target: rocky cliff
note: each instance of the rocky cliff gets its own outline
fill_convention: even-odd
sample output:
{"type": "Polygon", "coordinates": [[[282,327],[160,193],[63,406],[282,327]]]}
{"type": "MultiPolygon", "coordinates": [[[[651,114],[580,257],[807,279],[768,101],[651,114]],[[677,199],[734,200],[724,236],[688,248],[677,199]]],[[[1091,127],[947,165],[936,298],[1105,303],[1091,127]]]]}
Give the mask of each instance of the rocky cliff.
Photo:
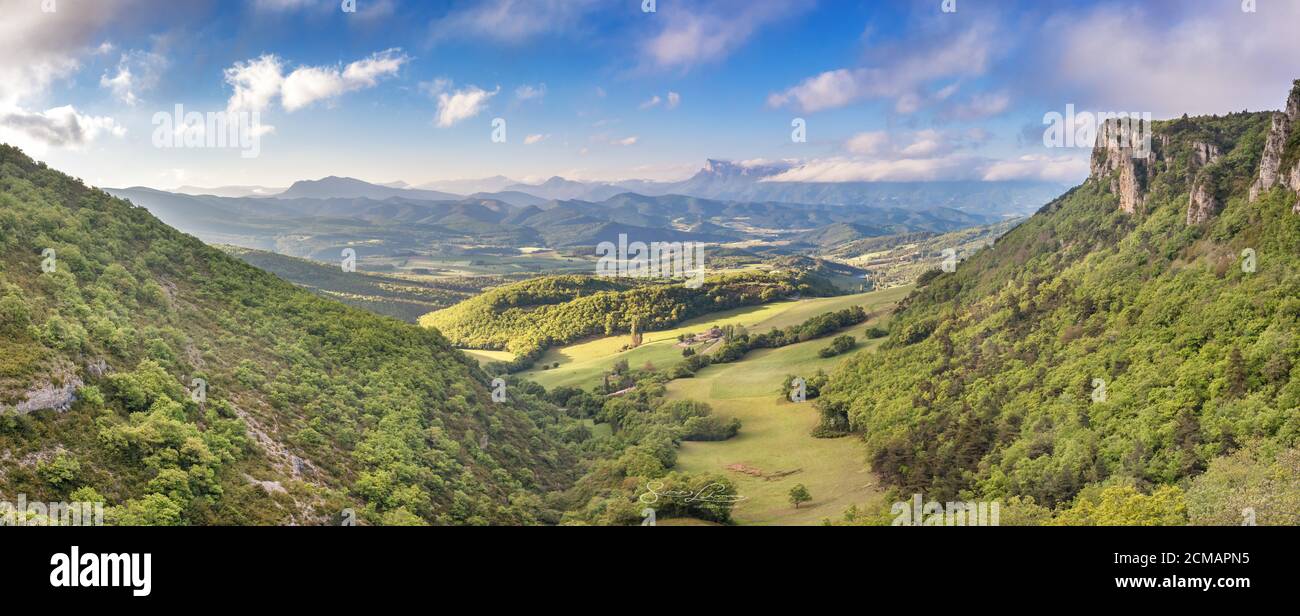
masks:
{"type": "Polygon", "coordinates": [[[1155,139],[1151,140],[1146,152],[1142,151],[1142,135],[1149,134],[1153,127],[1147,122],[1112,119],[1104,122],[1099,128],[1090,166],[1090,179],[1109,183],[1111,191],[1119,197],[1121,209],[1127,213],[1133,214],[1144,204],[1147,189],[1156,172],[1157,155],[1155,151],[1155,139]]]}
{"type": "MultiPolygon", "coordinates": [[[[1245,193],[1249,182],[1248,199],[1255,202],[1265,191],[1280,186],[1300,195],[1300,83],[1297,79],[1283,111],[1263,114],[1245,112],[1210,118],[1183,118],[1149,123],[1111,119],[1100,125],[1091,159],[1089,180],[1101,184],[1118,198],[1120,210],[1130,214],[1142,214],[1155,185],[1167,186],[1173,194],[1187,194],[1186,225],[1198,225],[1211,221],[1224,207],[1229,197],[1245,193]],[[1261,153],[1259,141],[1244,141],[1244,131],[1228,128],[1238,121],[1258,126],[1255,122],[1268,123],[1261,153]],[[1240,165],[1242,157],[1250,157],[1249,177],[1240,165]],[[1225,161],[1235,151],[1237,160],[1225,161]]],[[[1300,215],[1300,201],[1292,210],[1300,215]]]]}
{"type": "MultiPolygon", "coordinates": [[[[1300,118],[1300,80],[1296,80],[1284,111],[1273,114],[1256,181],[1250,188],[1249,199],[1254,202],[1263,192],[1280,185],[1300,194],[1300,127],[1296,126],[1300,118]]],[[[1293,212],[1300,213],[1300,202],[1297,203],[1293,212]]]]}

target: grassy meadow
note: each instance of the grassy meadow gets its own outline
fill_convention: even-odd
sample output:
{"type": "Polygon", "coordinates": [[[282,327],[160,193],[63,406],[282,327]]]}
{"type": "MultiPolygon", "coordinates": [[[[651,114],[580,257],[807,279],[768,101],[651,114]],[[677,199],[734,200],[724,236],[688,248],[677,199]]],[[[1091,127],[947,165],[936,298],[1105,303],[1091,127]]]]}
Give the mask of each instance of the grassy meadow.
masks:
{"type": "Polygon", "coordinates": [[[828,337],[779,348],[754,351],[739,362],[709,366],[690,379],[678,379],[668,384],[668,398],[707,401],[719,417],[742,419],[740,434],[726,441],[682,443],[676,468],[689,472],[726,473],[745,498],[737,503],[732,516],[738,524],[767,524],[790,525],[816,524],[825,518],[838,518],[849,505],[873,506],[880,497],[879,487],[864,460],[862,444],[856,438],[818,439],[809,435],[819,420],[812,402],[794,403],[783,397],[780,387],[785,375],[811,375],[819,369],[830,371],[840,362],[855,353],[872,352],[884,339],[864,341],[861,332],[881,321],[877,319],[842,331],[860,339],[852,352],[832,358],[818,358],[818,351],[827,345],[828,337]],[[796,509],[787,501],[790,488],[802,482],[814,498],[796,509]]]}
{"type": "Polygon", "coordinates": [[[620,351],[631,339],[627,335],[598,338],[548,350],[532,369],[521,373],[522,377],[532,380],[549,389],[559,386],[571,386],[587,389],[600,383],[603,373],[609,371],[616,362],[626,359],[631,367],[643,367],[648,361],[661,370],[684,360],[677,345],[679,335],[697,333],[715,325],[742,325],[754,333],[800,324],[813,316],[858,305],[870,311],[881,310],[905,297],[911,286],[872,292],[833,297],[778,302],[721,312],[690,320],[672,329],[644,333],[642,345],[632,350],[620,351]],[[543,368],[558,363],[558,368],[543,368]]]}

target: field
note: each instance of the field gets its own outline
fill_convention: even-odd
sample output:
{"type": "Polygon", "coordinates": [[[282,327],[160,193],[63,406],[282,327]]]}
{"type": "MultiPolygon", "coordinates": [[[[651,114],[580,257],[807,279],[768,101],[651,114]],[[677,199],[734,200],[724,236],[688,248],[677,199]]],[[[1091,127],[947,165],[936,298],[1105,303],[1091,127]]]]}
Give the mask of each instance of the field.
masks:
{"type": "Polygon", "coordinates": [[[559,386],[573,386],[587,389],[600,383],[603,373],[609,371],[614,363],[625,358],[632,367],[643,367],[648,361],[661,370],[684,360],[676,344],[679,335],[697,333],[715,325],[741,324],[754,333],[800,324],[812,316],[860,304],[869,311],[882,309],[895,303],[910,291],[910,287],[900,287],[882,291],[842,296],[779,302],[716,313],[688,321],[673,329],[643,333],[643,344],[634,350],[619,351],[631,341],[629,336],[604,337],[548,350],[532,369],[520,374],[550,389],[559,386]],[[543,369],[556,364],[557,368],[543,369]]]}
{"type": "MultiPolygon", "coordinates": [[[[739,524],[803,525],[820,523],[824,518],[838,518],[851,504],[863,508],[877,505],[881,492],[863,457],[863,449],[857,438],[817,439],[809,435],[819,420],[812,402],[792,403],[779,390],[785,375],[810,376],[820,369],[829,372],[853,353],[871,353],[884,339],[866,340],[864,334],[868,327],[887,324],[891,307],[911,291],[911,285],[862,294],[782,302],[718,313],[697,319],[670,330],[645,333],[642,346],[630,351],[618,350],[629,341],[627,336],[601,338],[547,351],[541,363],[560,362],[559,368],[530,370],[522,375],[550,388],[566,385],[588,388],[599,383],[602,374],[621,358],[638,367],[648,361],[663,369],[683,359],[676,344],[678,334],[698,332],[712,325],[739,324],[756,333],[799,324],[822,313],[860,304],[877,315],[869,321],[817,339],[780,348],[753,351],[738,362],[714,365],[699,371],[695,377],[674,380],[668,384],[668,398],[707,401],[721,418],[739,417],[743,424],[738,436],[721,442],[684,442],[679,451],[677,468],[684,471],[718,473],[731,477],[744,499],[737,503],[732,517],[739,524]],[[850,334],[859,340],[853,351],[836,357],[822,358],[817,355],[834,335],[850,334]],[[806,486],[814,499],[796,509],[787,500],[789,489],[800,482],[806,486]]],[[[661,520],[662,525],[680,525],[691,521],[661,520]]]]}
{"type": "Polygon", "coordinates": [[[470,349],[459,349],[464,353],[477,360],[481,365],[497,361],[510,361],[514,359],[514,355],[507,351],[482,350],[470,349]]]}
{"type": "Polygon", "coordinates": [[[738,524],[768,524],[791,525],[816,524],[827,518],[838,518],[849,505],[873,506],[880,497],[879,487],[863,458],[863,448],[856,438],[816,439],[809,435],[819,419],[812,402],[794,403],[783,397],[779,389],[785,375],[810,375],[821,369],[828,371],[853,353],[870,352],[884,340],[863,341],[862,330],[881,320],[843,330],[860,340],[852,353],[830,358],[819,358],[816,353],[827,344],[827,337],[781,348],[754,351],[740,362],[710,366],[697,373],[695,378],[675,380],[668,385],[669,399],[691,399],[709,402],[718,416],[740,418],[743,424],[738,436],[723,442],[684,442],[679,452],[677,468],[685,471],[721,473],[732,479],[744,499],[738,502],[732,515],[738,524]],[[814,499],[796,509],[787,501],[789,489],[800,482],[806,486],[814,499]]]}

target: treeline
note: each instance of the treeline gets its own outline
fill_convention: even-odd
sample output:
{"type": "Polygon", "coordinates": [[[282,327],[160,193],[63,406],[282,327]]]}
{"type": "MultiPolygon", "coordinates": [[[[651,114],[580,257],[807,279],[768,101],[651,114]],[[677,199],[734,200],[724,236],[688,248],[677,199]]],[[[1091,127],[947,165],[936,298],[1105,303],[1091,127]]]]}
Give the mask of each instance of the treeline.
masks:
{"type": "Polygon", "coordinates": [[[422,317],[421,325],[436,328],[458,346],[479,349],[508,350],[516,355],[516,360],[494,367],[495,372],[513,372],[529,367],[550,346],[570,343],[585,337],[629,332],[634,324],[640,332],[668,328],[690,318],[729,309],[772,302],[797,295],[833,295],[838,292],[828,281],[804,272],[787,270],[778,272],[748,271],[708,277],[700,289],[690,289],[678,282],[572,275],[543,277],[494,289],[457,305],[422,317]]]}
{"type": "Polygon", "coordinates": [[[588,470],[570,490],[552,496],[553,507],[567,511],[562,522],[566,524],[625,525],[641,524],[646,519],[645,509],[653,509],[657,519],[685,517],[725,524],[731,522],[731,510],[738,499],[734,485],[726,476],[710,473],[687,473],[675,470],[678,448],[683,441],[717,441],[734,437],[740,428],[739,419],[724,420],[714,415],[709,404],[688,400],[665,400],[666,375],[659,371],[627,370],[635,388],[619,397],[570,387],[558,387],[548,392],[532,382],[511,379],[519,390],[562,407],[572,418],[592,421],[609,426],[611,435],[593,438],[590,428],[578,427],[572,436],[590,462],[588,470]]]}
{"type": "Polygon", "coordinates": [[[719,349],[708,354],[693,352],[687,355],[685,361],[674,366],[669,373],[672,378],[684,378],[692,376],[701,369],[715,363],[729,363],[739,360],[752,350],[768,348],[777,348],[822,337],[838,330],[867,321],[872,316],[859,306],[854,306],[837,311],[824,313],[813,317],[799,324],[758,334],[750,334],[745,328],[737,326],[723,326],[723,341],[719,349]]]}

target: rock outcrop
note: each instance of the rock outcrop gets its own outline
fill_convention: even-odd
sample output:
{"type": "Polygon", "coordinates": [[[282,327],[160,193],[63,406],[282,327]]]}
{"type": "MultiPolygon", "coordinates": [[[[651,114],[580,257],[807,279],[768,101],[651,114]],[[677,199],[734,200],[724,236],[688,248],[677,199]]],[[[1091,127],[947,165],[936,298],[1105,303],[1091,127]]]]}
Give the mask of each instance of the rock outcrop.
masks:
{"type": "Polygon", "coordinates": [[[52,384],[48,384],[30,389],[25,392],[25,399],[12,408],[17,414],[22,415],[41,410],[52,409],[58,412],[64,412],[70,409],[76,398],[77,391],[84,384],[80,378],[73,378],[58,386],[52,384]]]}
{"type": "MultiPolygon", "coordinates": [[[[1250,188],[1249,199],[1254,202],[1260,195],[1276,186],[1281,185],[1300,194],[1300,157],[1293,153],[1290,160],[1286,160],[1288,143],[1300,129],[1297,125],[1300,120],[1300,80],[1297,80],[1289,96],[1285,111],[1274,113],[1261,159],[1257,178],[1250,188]]],[[[1300,215],[1300,202],[1298,202],[1293,210],[1300,215]]]]}
{"type": "Polygon", "coordinates": [[[1203,176],[1194,181],[1191,191],[1189,204],[1186,217],[1186,225],[1197,225],[1207,221],[1220,211],[1222,204],[1214,193],[1210,181],[1203,176]]]}
{"type": "Polygon", "coordinates": [[[33,383],[15,397],[20,400],[15,406],[0,405],[0,413],[13,413],[24,415],[37,411],[50,409],[60,413],[70,409],[77,399],[77,392],[84,384],[83,379],[76,374],[75,366],[66,361],[57,361],[47,369],[46,375],[38,381],[33,383]]]}
{"type": "MultiPolygon", "coordinates": [[[[1110,190],[1119,197],[1121,210],[1133,214],[1145,203],[1146,191],[1157,171],[1156,166],[1157,157],[1153,147],[1141,148],[1144,135],[1150,136],[1151,126],[1138,120],[1121,120],[1111,119],[1104,122],[1099,129],[1090,164],[1090,178],[1100,181],[1110,181],[1110,190]]],[[[1153,142],[1149,139],[1144,142],[1149,145],[1153,142]]]]}

